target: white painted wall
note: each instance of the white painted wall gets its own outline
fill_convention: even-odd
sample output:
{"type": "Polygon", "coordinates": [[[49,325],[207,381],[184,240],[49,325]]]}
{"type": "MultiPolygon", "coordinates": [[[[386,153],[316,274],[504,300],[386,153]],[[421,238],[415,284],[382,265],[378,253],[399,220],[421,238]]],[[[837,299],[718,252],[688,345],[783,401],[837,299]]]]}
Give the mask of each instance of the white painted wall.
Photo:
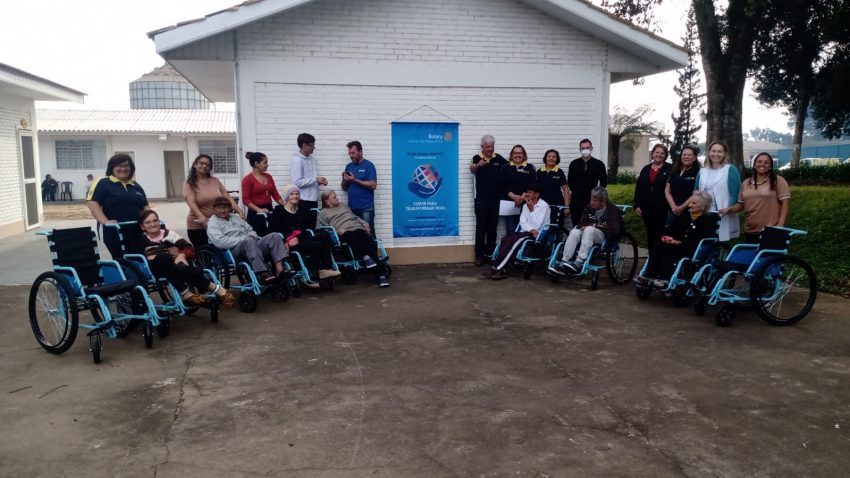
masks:
{"type": "MultiPolygon", "coordinates": [[[[18,140],[18,131],[21,127],[21,120],[25,119],[33,131],[34,153],[38,159],[38,151],[35,130],[35,110],[33,101],[6,94],[0,90],[0,172],[0,227],[17,223],[21,223],[20,230],[5,232],[24,232],[23,182],[18,140]]],[[[43,179],[43,175],[36,171],[38,177],[43,179]]],[[[40,196],[40,179],[37,190],[40,196]]]]}
{"type": "MultiPolygon", "coordinates": [[[[208,139],[233,138],[233,135],[206,135],[200,136],[169,134],[167,141],[159,141],[159,134],[119,135],[60,135],[42,132],[39,138],[39,148],[41,152],[41,165],[42,177],[46,174],[51,174],[59,181],[73,181],[73,199],[83,199],[86,194],[86,175],[90,173],[96,178],[103,176],[106,168],[95,170],[58,170],[56,165],[55,140],[90,139],[107,141],[107,159],[116,152],[133,152],[136,166],[136,179],[144,189],[149,198],[164,198],[166,194],[164,155],[164,151],[182,151],[184,155],[184,171],[188,173],[192,160],[198,155],[198,139],[208,139]]],[[[240,182],[239,175],[217,175],[229,189],[238,189],[240,182]]],[[[177,185],[178,190],[183,186],[177,185]]]]}

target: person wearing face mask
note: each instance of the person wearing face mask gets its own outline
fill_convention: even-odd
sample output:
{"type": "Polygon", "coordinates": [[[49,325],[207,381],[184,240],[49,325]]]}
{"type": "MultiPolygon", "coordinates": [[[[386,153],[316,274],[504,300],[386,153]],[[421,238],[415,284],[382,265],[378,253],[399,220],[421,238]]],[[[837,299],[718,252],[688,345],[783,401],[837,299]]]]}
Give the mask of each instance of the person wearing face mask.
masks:
{"type": "Polygon", "coordinates": [[[501,168],[508,163],[502,156],[495,152],[495,138],[491,135],[485,135],[480,139],[481,151],[473,157],[470,166],[470,171],[475,177],[475,193],[474,208],[476,220],[475,233],[475,266],[482,266],[493,253],[497,240],[497,229],[499,217],[499,206],[501,195],[501,168]]]}
{"type": "Polygon", "coordinates": [[[581,156],[570,163],[567,176],[568,186],[571,194],[569,203],[571,216],[573,224],[578,224],[581,219],[583,210],[590,203],[591,192],[595,187],[607,187],[607,171],[604,163],[596,158],[592,157],[593,146],[591,141],[585,137],[579,144],[581,156]]]}

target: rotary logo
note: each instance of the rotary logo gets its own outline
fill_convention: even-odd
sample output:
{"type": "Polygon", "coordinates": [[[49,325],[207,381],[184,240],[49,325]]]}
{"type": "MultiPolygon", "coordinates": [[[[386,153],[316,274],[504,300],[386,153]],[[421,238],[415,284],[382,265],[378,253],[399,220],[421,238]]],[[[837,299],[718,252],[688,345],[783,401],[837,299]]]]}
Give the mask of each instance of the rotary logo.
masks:
{"type": "Polygon", "coordinates": [[[432,196],[438,192],[442,184],[442,179],[436,169],[429,164],[424,164],[417,167],[414,171],[412,180],[408,186],[409,190],[416,195],[422,198],[427,198],[432,196]]]}

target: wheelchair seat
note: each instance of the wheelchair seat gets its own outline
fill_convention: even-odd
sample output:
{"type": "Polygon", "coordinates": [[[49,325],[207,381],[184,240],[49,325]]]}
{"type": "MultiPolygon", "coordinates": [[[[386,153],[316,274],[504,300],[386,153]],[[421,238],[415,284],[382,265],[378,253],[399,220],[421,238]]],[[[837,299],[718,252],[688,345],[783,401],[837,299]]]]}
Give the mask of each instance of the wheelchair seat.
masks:
{"type": "Polygon", "coordinates": [[[97,295],[105,298],[115,296],[133,290],[137,285],[135,281],[131,280],[125,280],[118,282],[112,283],[99,286],[87,287],[84,290],[87,295],[97,295]]]}

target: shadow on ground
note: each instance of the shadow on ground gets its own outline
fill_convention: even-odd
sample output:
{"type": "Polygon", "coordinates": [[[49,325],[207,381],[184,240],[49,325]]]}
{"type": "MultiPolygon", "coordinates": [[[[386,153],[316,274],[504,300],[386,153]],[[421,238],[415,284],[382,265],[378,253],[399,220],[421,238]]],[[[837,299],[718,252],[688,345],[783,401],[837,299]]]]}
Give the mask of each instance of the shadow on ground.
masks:
{"type": "Polygon", "coordinates": [[[632,286],[616,287],[603,280],[598,291],[588,291],[584,283],[553,284],[540,277],[493,282],[476,280],[480,270],[468,266],[395,267],[392,288],[383,291],[363,282],[277,304],[263,300],[256,314],[227,311],[215,325],[202,315],[176,320],[170,336],[145,350],[141,336],[105,341],[103,364],[93,365],[84,335],[64,356],[47,355],[35,343],[26,320],[27,287],[0,287],[3,328],[0,337],[0,475],[11,476],[295,476],[318,477],[381,476],[848,476],[850,445],[850,355],[847,348],[846,300],[821,295],[814,313],[794,327],[775,328],[744,312],[734,327],[722,329],[662,299],[636,300],[632,286]]]}

